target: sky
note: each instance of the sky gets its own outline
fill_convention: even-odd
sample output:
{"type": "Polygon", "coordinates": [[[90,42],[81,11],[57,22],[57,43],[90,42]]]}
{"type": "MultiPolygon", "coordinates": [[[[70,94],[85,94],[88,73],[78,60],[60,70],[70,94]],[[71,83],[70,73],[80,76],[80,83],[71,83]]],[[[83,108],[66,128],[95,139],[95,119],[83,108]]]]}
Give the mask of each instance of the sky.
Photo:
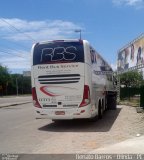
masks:
{"type": "Polygon", "coordinates": [[[75,39],[79,38],[79,33],[74,32],[77,29],[81,29],[82,39],[88,40],[91,44],[107,61],[114,69],[116,69],[117,51],[125,45],[140,35],[144,32],[144,0],[26,0],[22,1],[18,0],[0,0],[0,64],[7,67],[11,73],[21,73],[24,71],[29,71],[31,67],[31,48],[34,43],[41,41],[57,39],[75,39]]]}

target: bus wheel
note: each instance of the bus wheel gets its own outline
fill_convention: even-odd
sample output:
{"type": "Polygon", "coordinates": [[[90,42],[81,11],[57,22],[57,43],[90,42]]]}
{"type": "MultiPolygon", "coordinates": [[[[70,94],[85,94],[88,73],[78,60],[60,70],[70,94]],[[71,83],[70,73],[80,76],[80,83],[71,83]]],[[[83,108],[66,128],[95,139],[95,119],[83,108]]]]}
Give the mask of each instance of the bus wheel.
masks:
{"type": "Polygon", "coordinates": [[[108,110],[116,110],[116,93],[114,93],[107,96],[107,106],[108,110]]]}
{"type": "Polygon", "coordinates": [[[98,119],[102,119],[102,115],[103,113],[101,103],[99,101],[98,110],[98,119]]]}
{"type": "Polygon", "coordinates": [[[105,98],[105,110],[107,111],[108,110],[107,103],[107,95],[105,98]]]}
{"type": "Polygon", "coordinates": [[[57,123],[61,121],[57,119],[52,119],[52,122],[57,123]]]}

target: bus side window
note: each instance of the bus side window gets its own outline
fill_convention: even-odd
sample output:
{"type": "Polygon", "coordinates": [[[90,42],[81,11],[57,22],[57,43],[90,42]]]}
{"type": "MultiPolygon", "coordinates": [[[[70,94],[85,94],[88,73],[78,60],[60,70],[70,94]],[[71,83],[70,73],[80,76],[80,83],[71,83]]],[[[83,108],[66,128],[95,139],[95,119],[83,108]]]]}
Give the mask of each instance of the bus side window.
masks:
{"type": "Polygon", "coordinates": [[[94,61],[94,56],[92,52],[91,53],[91,62],[93,65],[94,61]]]}
{"type": "Polygon", "coordinates": [[[96,63],[96,55],[95,51],[91,46],[90,49],[91,61],[92,65],[94,63],[96,63]]]}

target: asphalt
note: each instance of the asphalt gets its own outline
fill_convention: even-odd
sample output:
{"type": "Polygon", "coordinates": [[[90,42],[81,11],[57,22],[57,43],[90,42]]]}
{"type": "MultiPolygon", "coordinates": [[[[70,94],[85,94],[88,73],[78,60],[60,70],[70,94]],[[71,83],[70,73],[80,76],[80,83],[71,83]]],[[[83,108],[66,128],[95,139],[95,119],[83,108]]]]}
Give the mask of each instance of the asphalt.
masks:
{"type": "MultiPolygon", "coordinates": [[[[123,141],[122,142],[111,145],[101,148],[95,149],[89,152],[91,154],[144,154],[144,135],[137,135],[137,137],[123,141]]],[[[19,105],[25,104],[33,102],[29,100],[30,101],[25,101],[9,103],[4,103],[0,104],[0,108],[19,105]]]]}

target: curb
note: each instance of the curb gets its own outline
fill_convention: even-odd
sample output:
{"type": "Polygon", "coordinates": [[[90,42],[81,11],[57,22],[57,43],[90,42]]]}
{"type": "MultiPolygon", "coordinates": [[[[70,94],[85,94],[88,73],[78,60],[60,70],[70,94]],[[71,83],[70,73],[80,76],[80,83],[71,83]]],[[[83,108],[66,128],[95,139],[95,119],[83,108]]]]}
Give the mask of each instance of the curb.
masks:
{"type": "Polygon", "coordinates": [[[21,104],[33,103],[30,101],[25,102],[16,103],[4,104],[0,105],[0,108],[8,107],[12,106],[23,105],[21,104]]]}

